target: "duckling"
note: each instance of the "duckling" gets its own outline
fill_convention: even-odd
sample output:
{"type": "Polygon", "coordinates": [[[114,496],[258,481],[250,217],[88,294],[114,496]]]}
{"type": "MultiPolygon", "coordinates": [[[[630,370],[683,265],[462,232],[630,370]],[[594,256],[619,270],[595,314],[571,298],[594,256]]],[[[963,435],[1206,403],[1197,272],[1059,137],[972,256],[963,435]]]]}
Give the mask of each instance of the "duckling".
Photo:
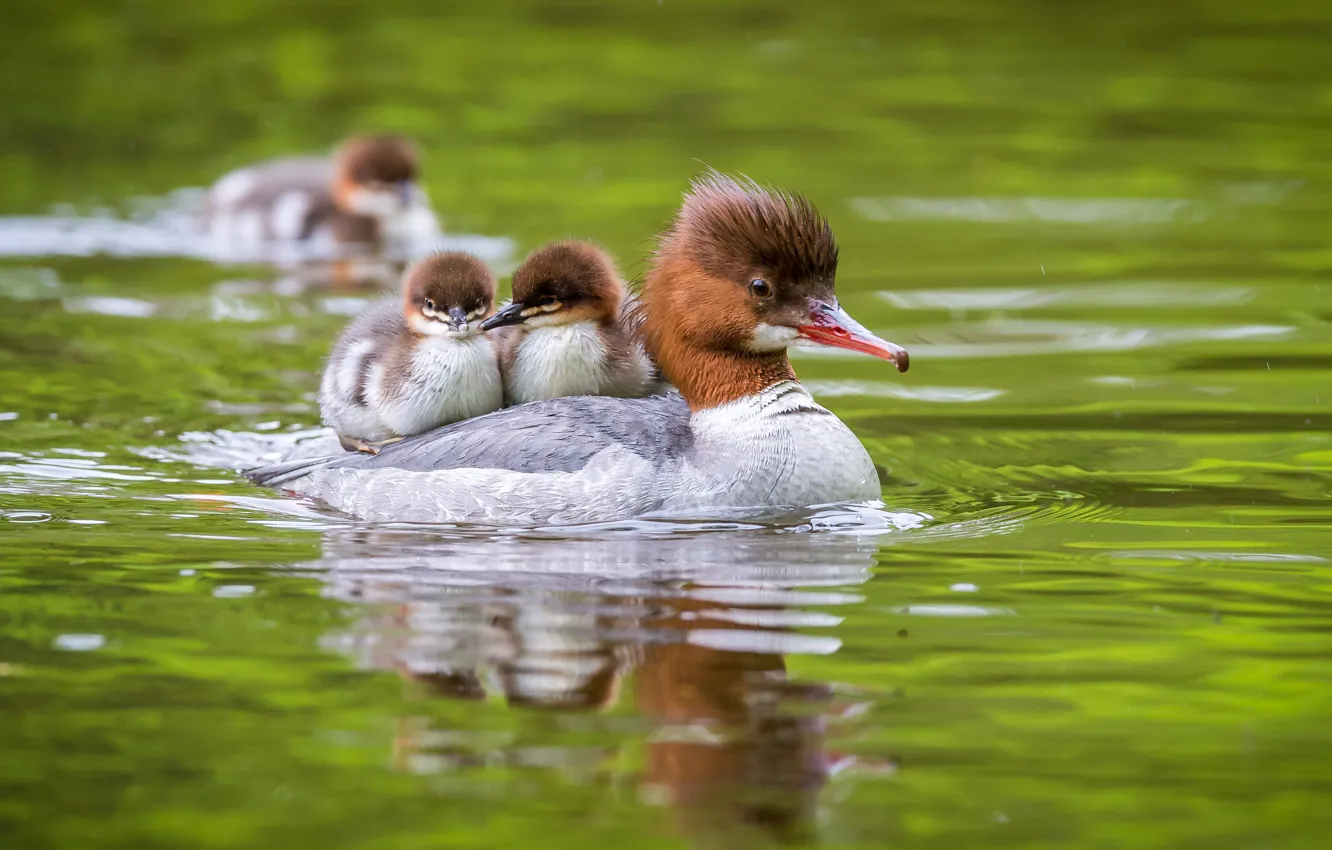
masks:
{"type": "Polygon", "coordinates": [[[480,325],[488,333],[501,328],[513,328],[500,336],[499,355],[507,405],[566,396],[597,395],[631,398],[652,394],[657,387],[658,373],[622,308],[628,294],[612,259],[602,249],[583,241],[564,241],[551,244],[532,252],[513,275],[513,301],[480,325]]]}
{"type": "Polygon", "coordinates": [[[480,333],[479,323],[494,310],[495,277],[478,258],[462,252],[445,252],[428,257],[409,268],[403,277],[403,300],[379,302],[351,323],[336,342],[322,376],[319,401],[324,423],[335,430],[344,449],[374,454],[385,445],[438,426],[486,414],[503,406],[502,378],[493,341],[480,333]]]}
{"type": "Polygon", "coordinates": [[[213,238],[229,247],[249,248],[265,244],[301,242],[324,230],[338,243],[376,247],[439,235],[439,224],[424,193],[417,184],[420,158],[415,144],[398,135],[351,137],[340,146],[333,158],[284,158],[241,168],[221,177],[209,191],[203,222],[213,238]]]}

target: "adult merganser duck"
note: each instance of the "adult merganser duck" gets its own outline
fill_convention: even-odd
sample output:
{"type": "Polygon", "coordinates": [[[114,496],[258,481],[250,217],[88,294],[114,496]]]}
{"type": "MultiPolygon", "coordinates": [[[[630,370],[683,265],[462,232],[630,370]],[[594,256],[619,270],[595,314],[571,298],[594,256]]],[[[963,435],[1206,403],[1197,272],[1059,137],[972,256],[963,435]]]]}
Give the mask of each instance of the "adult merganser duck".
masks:
{"type": "Polygon", "coordinates": [[[395,135],[353,137],[342,144],[331,160],[320,158],[287,158],[254,165],[231,172],[217,181],[209,192],[204,215],[207,232],[222,245],[246,248],[264,243],[304,241],[323,230],[337,242],[379,248],[439,234],[439,226],[425,194],[418,186],[419,154],[411,142],[395,135]]]}
{"type": "Polygon", "coordinates": [[[568,241],[548,245],[533,252],[513,275],[513,301],[482,323],[482,331],[510,327],[499,346],[506,404],[513,405],[565,396],[600,395],[630,398],[651,394],[655,369],[642,346],[625,325],[620,314],[628,291],[609,255],[588,242],[568,241]]]}
{"type": "Polygon", "coordinates": [[[693,183],[673,224],[663,236],[645,280],[642,302],[647,347],[678,392],[646,398],[569,397],[521,405],[404,440],[378,454],[291,460],[251,471],[251,480],[315,498],[342,512],[370,520],[473,523],[524,526],[610,521],[653,514],[688,514],[877,499],[881,491],[875,465],[855,435],[796,381],[786,349],[797,342],[830,345],[868,353],[907,369],[907,351],[873,335],[838,307],[834,285],[839,250],[827,220],[804,198],[712,173],[693,183]]]}
{"type": "Polygon", "coordinates": [[[415,263],[403,277],[403,299],[377,303],[350,324],[336,343],[325,368],[318,396],[324,423],[335,430],[344,449],[374,454],[387,443],[446,424],[489,413],[503,407],[502,383],[497,357],[490,340],[480,334],[479,324],[493,309],[495,278],[479,259],[461,252],[444,252],[415,263]]]}

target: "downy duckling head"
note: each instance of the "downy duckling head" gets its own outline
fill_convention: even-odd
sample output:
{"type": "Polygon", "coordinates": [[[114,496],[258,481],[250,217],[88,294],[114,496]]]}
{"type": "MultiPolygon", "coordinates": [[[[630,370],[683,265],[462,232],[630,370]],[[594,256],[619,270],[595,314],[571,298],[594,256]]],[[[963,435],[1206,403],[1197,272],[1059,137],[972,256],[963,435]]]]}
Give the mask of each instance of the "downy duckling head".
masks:
{"type": "Polygon", "coordinates": [[[533,251],[513,275],[513,301],[483,323],[482,330],[520,324],[533,328],[586,322],[605,323],[613,321],[618,317],[626,290],[615,264],[606,252],[588,242],[563,240],[533,251]]]}
{"type": "Polygon", "coordinates": [[[402,214],[416,202],[419,191],[416,186],[420,157],[417,147],[408,139],[394,135],[355,136],[342,144],[336,154],[333,192],[335,203],[343,212],[380,219],[388,219],[402,214]]]}
{"type": "Polygon", "coordinates": [[[404,275],[404,307],[407,324],[417,334],[428,336],[446,335],[457,338],[468,338],[480,332],[480,322],[493,311],[495,291],[495,277],[479,258],[463,252],[442,252],[421,260],[409,268],[404,275]]]}

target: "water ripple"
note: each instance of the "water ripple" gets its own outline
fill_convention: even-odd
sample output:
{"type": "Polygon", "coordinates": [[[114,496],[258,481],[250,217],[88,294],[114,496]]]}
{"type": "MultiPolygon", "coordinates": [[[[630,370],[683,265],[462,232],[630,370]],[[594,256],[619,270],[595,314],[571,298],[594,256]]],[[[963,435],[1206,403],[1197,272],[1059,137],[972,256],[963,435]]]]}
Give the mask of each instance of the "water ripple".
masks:
{"type": "Polygon", "coordinates": [[[1063,286],[971,289],[967,288],[929,290],[881,291],[876,295],[896,308],[910,310],[1024,310],[1050,307],[1069,308],[1105,307],[1228,306],[1245,304],[1254,298],[1254,289],[1250,287],[1167,281],[1110,281],[1071,287],[1063,286]]]}
{"type": "Polygon", "coordinates": [[[1189,199],[1005,197],[925,197],[886,196],[850,198],[853,210],[869,221],[929,220],[998,223],[1034,222],[1084,225],[1129,224],[1200,223],[1209,217],[1209,208],[1201,202],[1189,199]]]}

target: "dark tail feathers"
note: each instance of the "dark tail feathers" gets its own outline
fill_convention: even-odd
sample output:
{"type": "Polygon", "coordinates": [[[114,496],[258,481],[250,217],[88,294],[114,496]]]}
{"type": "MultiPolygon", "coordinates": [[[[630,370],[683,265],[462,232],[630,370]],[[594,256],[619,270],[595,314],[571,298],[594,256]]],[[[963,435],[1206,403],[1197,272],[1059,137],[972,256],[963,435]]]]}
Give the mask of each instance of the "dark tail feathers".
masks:
{"type": "Polygon", "coordinates": [[[304,476],[334,459],[334,457],[324,456],[283,461],[247,470],[242,473],[256,485],[280,489],[284,484],[304,476]]]}

